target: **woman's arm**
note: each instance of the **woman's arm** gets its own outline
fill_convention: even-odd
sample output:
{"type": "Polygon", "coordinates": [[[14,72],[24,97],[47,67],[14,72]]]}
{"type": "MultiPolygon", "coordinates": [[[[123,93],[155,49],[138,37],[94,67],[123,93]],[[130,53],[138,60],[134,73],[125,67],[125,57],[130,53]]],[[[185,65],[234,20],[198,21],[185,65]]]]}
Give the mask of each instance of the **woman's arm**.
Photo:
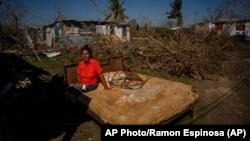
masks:
{"type": "Polygon", "coordinates": [[[101,82],[103,85],[105,90],[107,90],[112,89],[108,87],[106,83],[105,79],[102,73],[101,72],[98,76],[101,81],[101,82]]]}

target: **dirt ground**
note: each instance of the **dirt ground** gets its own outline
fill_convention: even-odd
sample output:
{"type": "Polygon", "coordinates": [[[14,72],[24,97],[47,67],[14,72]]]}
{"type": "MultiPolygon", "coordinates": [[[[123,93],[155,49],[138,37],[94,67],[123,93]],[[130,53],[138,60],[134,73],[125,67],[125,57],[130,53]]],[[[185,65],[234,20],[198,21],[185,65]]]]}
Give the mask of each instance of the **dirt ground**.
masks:
{"type": "MultiPolygon", "coordinates": [[[[204,114],[203,114],[196,118],[205,118],[205,124],[250,124],[250,107],[249,109],[250,103],[250,81],[249,79],[241,80],[229,80],[228,78],[220,77],[218,81],[194,81],[193,84],[197,89],[197,91],[200,95],[200,99],[204,105],[204,114]]],[[[196,112],[200,112],[202,111],[198,111],[196,112]]]]}
{"type": "MultiPolygon", "coordinates": [[[[230,54],[236,58],[232,62],[231,72],[232,71],[231,75],[223,76],[216,76],[216,80],[200,80],[202,81],[196,80],[192,81],[192,84],[196,89],[200,96],[200,100],[201,100],[204,106],[204,112],[199,118],[205,117],[205,124],[250,124],[250,107],[249,109],[250,103],[250,69],[249,54],[245,54],[242,52],[235,52],[230,54]],[[242,65],[238,66],[240,61],[242,65]]],[[[247,48],[246,52],[250,51],[247,48]]],[[[197,111],[200,112],[202,111],[197,111]]]]}

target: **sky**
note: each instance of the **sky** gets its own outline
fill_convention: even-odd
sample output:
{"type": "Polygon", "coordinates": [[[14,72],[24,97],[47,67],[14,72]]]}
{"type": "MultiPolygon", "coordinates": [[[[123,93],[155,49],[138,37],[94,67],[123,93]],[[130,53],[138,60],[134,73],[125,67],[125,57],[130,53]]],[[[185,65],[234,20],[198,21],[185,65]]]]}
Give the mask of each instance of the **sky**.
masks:
{"type": "MultiPolygon", "coordinates": [[[[26,22],[31,26],[38,26],[50,24],[54,22],[56,18],[58,10],[60,10],[67,20],[80,20],[84,21],[99,20],[104,20],[105,16],[96,10],[90,0],[15,0],[20,2],[24,5],[28,12],[25,17],[26,22]]],[[[126,8],[125,14],[129,17],[128,21],[134,18],[138,20],[139,22],[143,23],[143,21],[150,21],[152,26],[159,26],[163,22],[168,21],[166,12],[171,11],[170,3],[175,0],[124,0],[124,8],[126,8]]],[[[184,26],[188,26],[197,22],[202,22],[203,18],[208,15],[207,8],[213,9],[219,6],[223,0],[183,0],[182,9],[184,24],[184,26]]],[[[107,9],[109,4],[109,0],[95,0],[96,3],[99,10],[103,10],[107,9]]]]}

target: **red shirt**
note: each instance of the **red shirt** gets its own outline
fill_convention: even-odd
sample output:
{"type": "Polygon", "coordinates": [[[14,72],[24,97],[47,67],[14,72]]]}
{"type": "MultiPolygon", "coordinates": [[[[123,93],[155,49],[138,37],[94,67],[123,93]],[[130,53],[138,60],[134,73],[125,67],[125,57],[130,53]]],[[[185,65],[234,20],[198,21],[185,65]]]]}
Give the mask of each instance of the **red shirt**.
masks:
{"type": "Polygon", "coordinates": [[[91,58],[88,63],[84,64],[86,63],[84,61],[80,61],[78,65],[77,72],[77,73],[80,77],[80,80],[81,84],[86,84],[84,85],[93,84],[98,84],[99,80],[98,82],[98,76],[101,72],[102,74],[102,68],[100,66],[99,62],[96,60],[92,58],[91,58]]]}

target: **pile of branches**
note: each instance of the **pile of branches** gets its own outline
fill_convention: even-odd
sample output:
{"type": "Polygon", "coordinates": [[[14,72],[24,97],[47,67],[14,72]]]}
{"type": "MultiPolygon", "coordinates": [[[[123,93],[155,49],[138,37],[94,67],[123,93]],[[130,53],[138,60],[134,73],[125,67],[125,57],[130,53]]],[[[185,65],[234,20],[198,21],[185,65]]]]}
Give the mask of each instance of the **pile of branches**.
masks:
{"type": "Polygon", "coordinates": [[[139,70],[157,71],[160,75],[160,76],[165,78],[174,76],[183,77],[183,76],[198,79],[215,79],[210,76],[218,75],[222,75],[223,71],[222,64],[226,59],[230,57],[224,52],[227,50],[232,50],[240,48],[238,42],[231,37],[226,34],[219,34],[215,32],[196,32],[192,30],[190,31],[180,31],[175,33],[167,38],[156,38],[156,36],[148,36],[144,38],[138,38],[128,43],[102,46],[97,44],[92,44],[91,46],[94,51],[94,57],[101,61],[106,60],[113,56],[122,56],[124,61],[124,65],[129,68],[135,70],[139,70]]]}

